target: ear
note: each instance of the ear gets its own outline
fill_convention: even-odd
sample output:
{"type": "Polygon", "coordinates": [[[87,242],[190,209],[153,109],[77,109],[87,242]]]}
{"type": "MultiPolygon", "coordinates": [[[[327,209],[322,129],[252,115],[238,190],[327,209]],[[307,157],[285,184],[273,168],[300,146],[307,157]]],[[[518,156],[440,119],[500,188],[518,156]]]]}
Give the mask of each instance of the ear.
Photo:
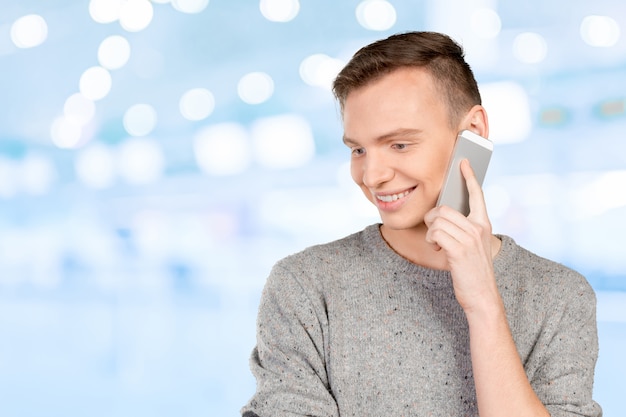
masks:
{"type": "Polygon", "coordinates": [[[460,130],[469,130],[483,137],[488,138],[489,133],[489,129],[487,113],[485,109],[482,105],[474,105],[470,110],[463,119],[460,126],[460,130]]]}

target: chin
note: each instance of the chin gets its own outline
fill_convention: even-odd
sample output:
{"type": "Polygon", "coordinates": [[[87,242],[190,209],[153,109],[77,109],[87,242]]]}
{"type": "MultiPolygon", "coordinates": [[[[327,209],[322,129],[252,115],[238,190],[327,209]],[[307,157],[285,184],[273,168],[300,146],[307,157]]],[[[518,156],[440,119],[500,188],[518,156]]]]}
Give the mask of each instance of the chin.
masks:
{"type": "Polygon", "coordinates": [[[386,216],[381,218],[382,223],[385,228],[396,231],[409,230],[421,228],[424,225],[423,218],[405,218],[396,219],[384,218],[388,216],[386,216]]]}

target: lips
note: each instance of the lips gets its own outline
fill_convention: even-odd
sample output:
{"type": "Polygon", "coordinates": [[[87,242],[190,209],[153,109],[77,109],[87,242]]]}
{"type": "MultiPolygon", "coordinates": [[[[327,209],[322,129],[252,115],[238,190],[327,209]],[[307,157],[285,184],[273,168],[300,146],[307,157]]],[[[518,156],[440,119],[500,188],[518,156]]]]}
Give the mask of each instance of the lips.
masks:
{"type": "Polygon", "coordinates": [[[376,199],[381,202],[386,203],[391,203],[396,201],[402,199],[410,194],[414,189],[415,188],[412,188],[398,193],[386,194],[376,194],[376,199]]]}

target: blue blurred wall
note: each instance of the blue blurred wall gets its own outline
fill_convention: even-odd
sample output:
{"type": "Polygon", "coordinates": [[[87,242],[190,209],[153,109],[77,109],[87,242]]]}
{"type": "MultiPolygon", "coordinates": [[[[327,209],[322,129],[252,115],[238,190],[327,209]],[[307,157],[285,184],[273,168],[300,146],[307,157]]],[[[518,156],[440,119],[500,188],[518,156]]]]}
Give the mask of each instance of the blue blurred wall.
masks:
{"type": "Polygon", "coordinates": [[[626,7],[620,2],[473,0],[303,2],[190,0],[71,1],[0,1],[0,416],[235,416],[256,388],[248,367],[248,357],[254,345],[256,308],[266,276],[274,261],[309,245],[341,237],[378,220],[347,175],[348,152],[341,143],[341,122],[327,84],[333,73],[362,45],[395,32],[414,29],[444,30],[465,44],[490,113],[495,153],[484,187],[495,232],[508,234],[536,253],[560,261],[584,273],[597,292],[600,345],[595,394],[608,417],[625,413],[621,400],[626,382],[626,259],[623,248],[626,225],[626,7]],[[93,66],[103,77],[89,83],[87,70],[93,66]]]}

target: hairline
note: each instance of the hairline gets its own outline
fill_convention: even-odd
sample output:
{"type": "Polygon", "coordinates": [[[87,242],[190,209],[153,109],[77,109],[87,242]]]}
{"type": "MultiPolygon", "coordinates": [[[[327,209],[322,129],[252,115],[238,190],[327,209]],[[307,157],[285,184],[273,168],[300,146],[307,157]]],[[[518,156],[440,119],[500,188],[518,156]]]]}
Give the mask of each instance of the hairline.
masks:
{"type": "MultiPolygon", "coordinates": [[[[343,118],[345,103],[349,95],[354,92],[360,90],[385,77],[397,71],[404,69],[421,69],[427,74],[431,80],[436,93],[441,94],[440,99],[446,110],[447,114],[448,123],[451,128],[456,128],[462,119],[463,114],[457,110],[453,104],[450,95],[450,89],[446,87],[444,82],[433,74],[432,61],[425,64],[401,64],[385,70],[371,77],[363,83],[349,90],[345,96],[340,97],[334,94],[340,106],[341,117],[343,118]]],[[[469,107],[465,112],[470,111],[469,107]]]]}

